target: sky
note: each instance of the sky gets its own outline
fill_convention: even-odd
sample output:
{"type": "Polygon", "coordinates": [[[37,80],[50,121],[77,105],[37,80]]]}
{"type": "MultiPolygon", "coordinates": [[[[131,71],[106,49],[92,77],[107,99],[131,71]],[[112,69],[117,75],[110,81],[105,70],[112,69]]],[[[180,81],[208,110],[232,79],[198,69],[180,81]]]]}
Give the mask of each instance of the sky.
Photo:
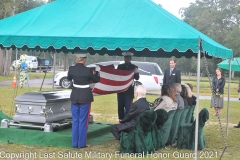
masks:
{"type": "Polygon", "coordinates": [[[189,7],[190,3],[193,2],[194,4],[195,0],[151,0],[157,4],[161,4],[163,8],[177,17],[180,18],[180,15],[178,13],[179,9],[183,7],[189,7]]]}

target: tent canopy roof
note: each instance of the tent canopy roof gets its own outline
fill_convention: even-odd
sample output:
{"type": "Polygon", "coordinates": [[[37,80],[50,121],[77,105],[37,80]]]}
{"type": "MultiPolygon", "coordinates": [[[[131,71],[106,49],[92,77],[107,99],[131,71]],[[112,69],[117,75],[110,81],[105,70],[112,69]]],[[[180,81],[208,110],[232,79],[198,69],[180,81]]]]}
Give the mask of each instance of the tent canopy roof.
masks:
{"type": "Polygon", "coordinates": [[[137,56],[142,56],[169,57],[174,56],[179,57],[183,56],[187,57],[196,56],[198,51],[198,46],[199,38],[202,38],[202,43],[203,51],[208,53],[208,55],[223,58],[231,58],[233,54],[231,49],[227,48],[213,40],[174,16],[150,0],[56,0],[56,1],[2,20],[0,22],[0,47],[5,48],[12,47],[26,49],[52,49],[58,51],[68,52],[78,48],[84,50],[88,49],[91,54],[99,53],[100,54],[119,55],[123,51],[131,50],[137,56]]]}
{"type": "MultiPolygon", "coordinates": [[[[240,72],[240,57],[236,57],[232,59],[230,60],[232,60],[231,63],[231,71],[235,71],[240,72]]],[[[220,68],[228,70],[230,69],[229,66],[229,60],[227,60],[229,59],[225,60],[221,62],[218,64],[217,63],[218,68],[220,68]]]]}

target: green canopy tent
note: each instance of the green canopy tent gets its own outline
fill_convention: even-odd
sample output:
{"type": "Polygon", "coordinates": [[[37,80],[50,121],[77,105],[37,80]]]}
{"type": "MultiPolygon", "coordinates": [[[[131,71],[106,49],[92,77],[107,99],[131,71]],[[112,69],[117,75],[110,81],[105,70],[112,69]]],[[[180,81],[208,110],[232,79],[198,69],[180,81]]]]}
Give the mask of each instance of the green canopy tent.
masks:
{"type": "Polygon", "coordinates": [[[218,64],[217,63],[218,68],[227,69],[225,70],[230,70],[230,63],[229,63],[231,60],[231,70],[234,71],[240,72],[240,57],[238,57],[231,59],[232,60],[227,59],[223,61],[218,64]]]}
{"type": "MultiPolygon", "coordinates": [[[[88,50],[92,54],[98,53],[101,55],[105,54],[112,55],[121,55],[122,51],[132,51],[136,56],[153,57],[169,57],[173,56],[178,57],[191,57],[193,56],[198,57],[197,79],[197,97],[199,97],[200,67],[200,61],[201,53],[206,53],[210,56],[222,58],[232,58],[233,54],[232,50],[227,48],[185,23],[154,3],[150,0],[56,0],[56,1],[17,15],[4,19],[0,21],[0,48],[46,50],[65,53],[74,51],[76,49],[88,50]]],[[[198,114],[196,114],[196,133],[198,133],[198,114]]],[[[197,142],[195,145],[195,152],[197,156],[197,142]]],[[[198,108],[199,104],[197,102],[196,113],[198,113],[198,108]]],[[[196,143],[198,138],[196,135],[195,139],[196,143]]]]}

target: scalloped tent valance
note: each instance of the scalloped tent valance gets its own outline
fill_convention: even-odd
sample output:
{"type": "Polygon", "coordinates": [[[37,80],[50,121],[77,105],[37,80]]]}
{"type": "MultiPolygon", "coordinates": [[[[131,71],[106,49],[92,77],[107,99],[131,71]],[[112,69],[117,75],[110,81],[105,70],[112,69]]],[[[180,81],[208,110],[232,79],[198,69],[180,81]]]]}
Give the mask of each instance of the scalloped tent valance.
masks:
{"type": "Polygon", "coordinates": [[[10,48],[45,50],[56,50],[56,52],[71,52],[75,49],[88,49],[91,54],[100,53],[98,54],[121,55],[122,51],[132,50],[136,56],[155,57],[170,57],[172,56],[179,57],[183,56],[188,57],[197,56],[199,38],[201,38],[203,51],[209,53],[207,55],[222,58],[232,58],[233,54],[232,50],[225,47],[205,35],[174,16],[156,4],[149,0],[72,0],[56,0],[56,1],[2,20],[0,22],[0,48],[10,48]]]}

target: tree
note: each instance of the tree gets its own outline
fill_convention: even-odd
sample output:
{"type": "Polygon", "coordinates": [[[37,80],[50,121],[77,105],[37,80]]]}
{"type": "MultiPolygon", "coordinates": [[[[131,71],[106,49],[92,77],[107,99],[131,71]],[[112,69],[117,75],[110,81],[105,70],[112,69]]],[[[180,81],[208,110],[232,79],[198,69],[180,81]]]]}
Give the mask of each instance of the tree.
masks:
{"type": "MultiPolygon", "coordinates": [[[[19,13],[36,7],[41,5],[45,3],[44,1],[40,0],[1,0],[0,3],[0,19],[15,15],[17,13],[19,13]]],[[[6,76],[10,76],[10,70],[12,53],[12,49],[8,50],[1,50],[0,48],[0,75],[6,76]]]]}
{"type": "MultiPolygon", "coordinates": [[[[232,48],[235,55],[240,55],[240,50],[239,46],[240,36],[240,29],[239,30],[240,24],[240,0],[196,0],[196,2],[190,4],[189,8],[181,8],[180,12],[182,17],[184,21],[210,37],[220,43],[230,48],[232,48]]],[[[218,62],[219,64],[219,59],[213,59],[212,62],[214,65],[209,69],[213,72],[215,69],[218,62]]]]}

